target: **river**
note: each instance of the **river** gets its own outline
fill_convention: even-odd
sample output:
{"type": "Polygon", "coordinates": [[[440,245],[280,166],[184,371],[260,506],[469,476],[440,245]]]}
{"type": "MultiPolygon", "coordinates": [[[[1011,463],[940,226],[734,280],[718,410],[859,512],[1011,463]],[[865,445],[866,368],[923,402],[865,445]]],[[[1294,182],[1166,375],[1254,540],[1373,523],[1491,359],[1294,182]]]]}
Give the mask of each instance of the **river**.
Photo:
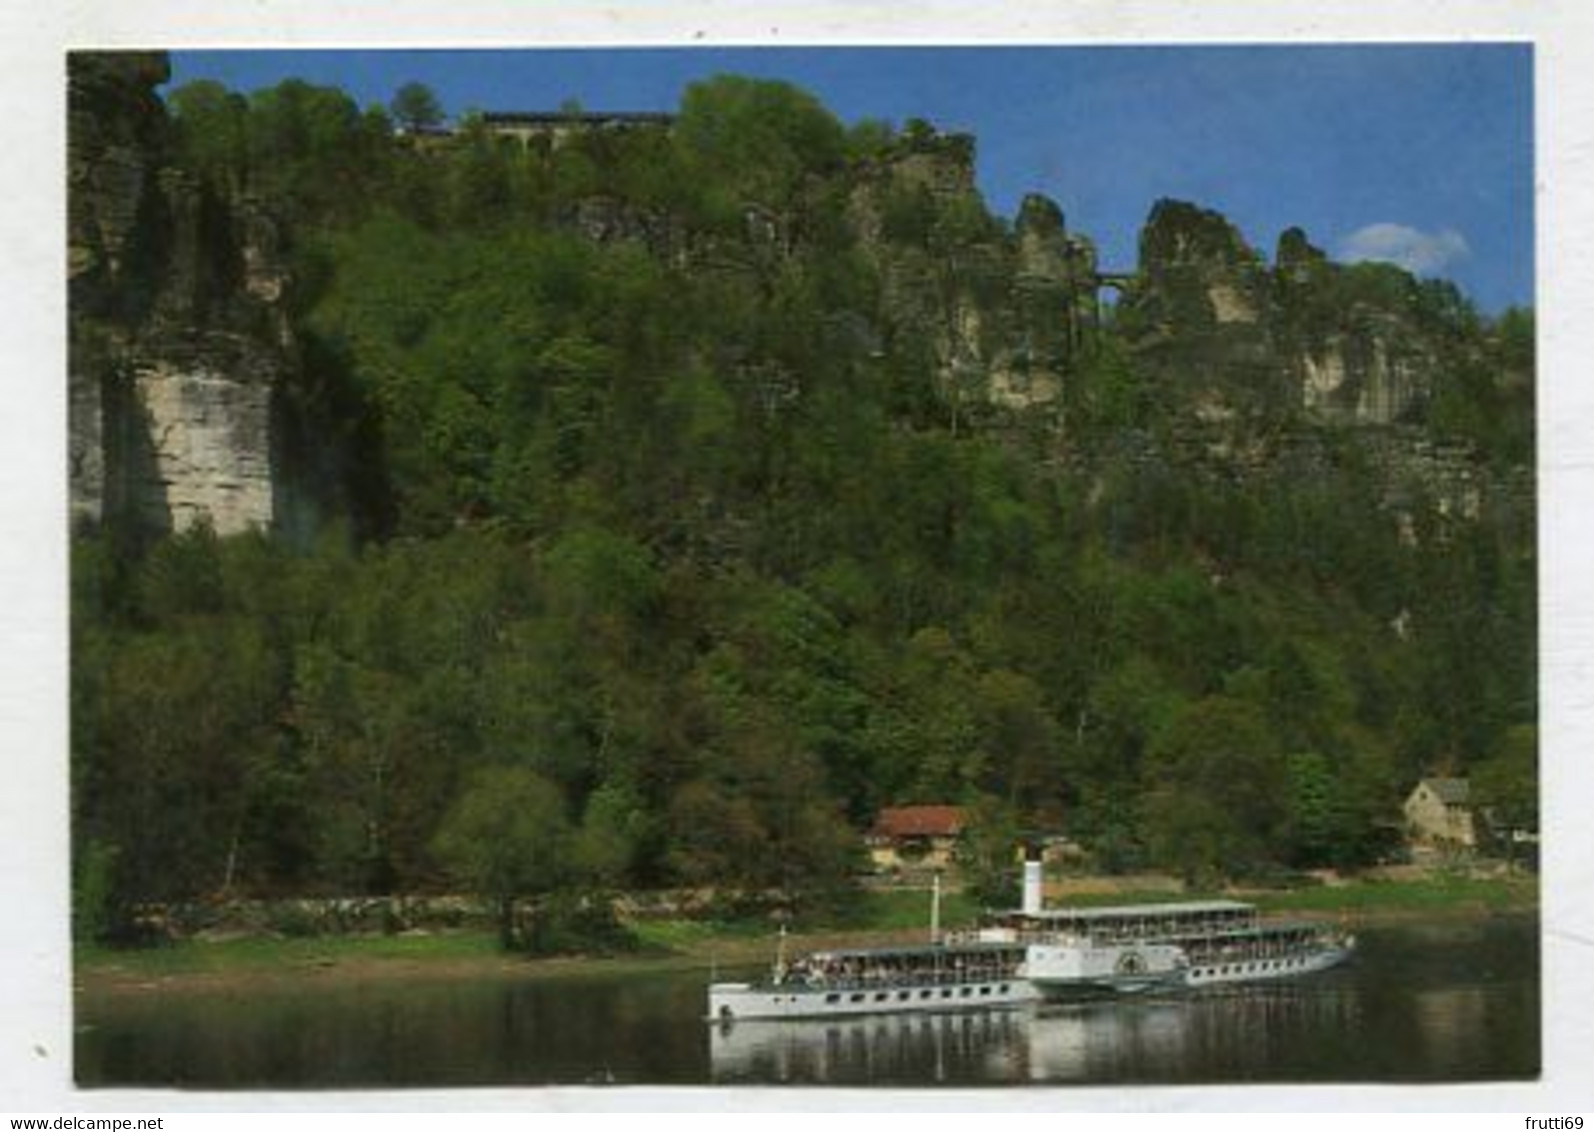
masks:
{"type": "Polygon", "coordinates": [[[706,972],[686,972],[356,981],[346,985],[111,995],[78,1004],[74,1072],[82,1087],[168,1086],[236,1090],[598,1084],[696,1085],[817,1084],[908,1087],[946,1085],[1442,1082],[1535,1078],[1540,1065],[1540,1002],[1537,921],[1518,916],[1484,921],[1368,928],[1350,965],[1297,980],[1130,1000],[965,1013],[880,1016],[841,1021],[704,1023],[706,972]]]}

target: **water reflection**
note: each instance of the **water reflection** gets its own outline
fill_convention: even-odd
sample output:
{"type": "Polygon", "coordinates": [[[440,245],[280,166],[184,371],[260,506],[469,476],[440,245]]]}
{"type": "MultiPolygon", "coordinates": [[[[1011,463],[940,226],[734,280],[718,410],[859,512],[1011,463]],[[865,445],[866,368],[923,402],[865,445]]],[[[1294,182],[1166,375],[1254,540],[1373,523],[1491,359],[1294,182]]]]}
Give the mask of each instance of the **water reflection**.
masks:
{"type": "Polygon", "coordinates": [[[994,1084],[1319,1082],[1476,1080],[1533,1077],[1540,1063],[1537,925],[1518,920],[1427,932],[1400,928],[1369,931],[1354,963],[1315,977],[1180,995],[966,1013],[890,1015],[810,1022],[742,1021],[714,1027],[702,1022],[706,971],[548,979],[529,972],[462,982],[443,979],[123,997],[83,1004],[74,1066],[79,1084],[243,1088],[581,1084],[800,1083],[914,1086],[994,1084]]]}
{"type": "Polygon", "coordinates": [[[711,1026],[710,1053],[716,1083],[880,1083],[909,1081],[930,1084],[976,1079],[1005,1080],[1014,1078],[1014,1052],[1022,1048],[1025,1017],[1014,1011],[869,1016],[829,1021],[747,1021],[711,1026]]]}
{"type": "Polygon", "coordinates": [[[1486,1030],[1489,1020],[1488,997],[1482,988],[1474,988],[1425,991],[1414,996],[1414,1017],[1423,1039],[1435,1060],[1445,1065],[1460,1068],[1478,1062],[1487,1044],[1486,1030]]]}
{"type": "Polygon", "coordinates": [[[1050,1005],[973,1013],[904,1015],[809,1021],[742,1021],[711,1027],[710,1050],[714,1081],[725,1083],[772,1082],[800,1084],[1029,1082],[1051,1084],[1121,1081],[1243,1079],[1268,1064],[1270,1049],[1293,1034],[1342,1028],[1356,1013],[1344,995],[1299,994],[1281,987],[1259,987],[1179,997],[1050,1005]]]}

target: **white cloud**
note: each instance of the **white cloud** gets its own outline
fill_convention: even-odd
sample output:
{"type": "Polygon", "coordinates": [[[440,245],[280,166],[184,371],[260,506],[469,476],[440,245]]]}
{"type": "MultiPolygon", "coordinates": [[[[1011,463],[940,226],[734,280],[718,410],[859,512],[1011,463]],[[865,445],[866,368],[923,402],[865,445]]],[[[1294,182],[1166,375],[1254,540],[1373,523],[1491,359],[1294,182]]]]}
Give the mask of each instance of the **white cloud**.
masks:
{"type": "Polygon", "coordinates": [[[1471,250],[1464,237],[1457,231],[1450,229],[1430,233],[1395,223],[1377,223],[1361,228],[1342,242],[1339,258],[1352,262],[1370,260],[1392,263],[1416,274],[1433,275],[1470,256],[1471,250]]]}

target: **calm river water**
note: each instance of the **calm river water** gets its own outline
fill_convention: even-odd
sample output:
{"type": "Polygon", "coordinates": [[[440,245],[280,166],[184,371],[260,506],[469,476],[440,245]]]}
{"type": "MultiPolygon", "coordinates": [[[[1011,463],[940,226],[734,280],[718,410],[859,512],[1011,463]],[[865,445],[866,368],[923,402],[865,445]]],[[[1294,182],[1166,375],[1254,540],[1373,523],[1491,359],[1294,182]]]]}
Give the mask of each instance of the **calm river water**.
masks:
{"type": "Polygon", "coordinates": [[[549,978],[501,976],[466,982],[375,980],[341,988],[201,993],[120,997],[79,1007],[75,1072],[80,1085],[257,1089],[570,1084],[807,1084],[916,1086],[1098,1083],[1407,1082],[1536,1078],[1541,1060],[1537,921],[1525,917],[1473,923],[1367,929],[1351,965],[1300,980],[1128,1001],[972,1013],[883,1016],[840,1021],[704,1024],[706,972],[549,978]]]}

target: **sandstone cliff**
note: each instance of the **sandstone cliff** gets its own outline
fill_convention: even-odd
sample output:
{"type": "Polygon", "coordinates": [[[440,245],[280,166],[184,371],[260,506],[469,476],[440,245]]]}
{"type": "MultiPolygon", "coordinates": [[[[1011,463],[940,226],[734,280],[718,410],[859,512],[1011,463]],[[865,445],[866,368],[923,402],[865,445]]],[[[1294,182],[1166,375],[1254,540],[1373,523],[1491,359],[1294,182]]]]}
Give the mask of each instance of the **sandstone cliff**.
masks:
{"type": "Polygon", "coordinates": [[[251,202],[224,199],[169,165],[166,113],[154,91],[168,76],[166,61],[154,53],[72,55],[69,74],[70,494],[74,518],[128,524],[143,530],[182,530],[203,520],[223,534],[273,526],[279,507],[274,445],[274,394],[292,364],[292,335],[282,304],[286,281],[277,229],[266,210],[251,202]]]}
{"type": "Polygon", "coordinates": [[[903,139],[897,151],[867,169],[852,193],[850,217],[862,247],[881,274],[882,294],[877,317],[884,336],[924,344],[933,379],[941,394],[975,416],[988,409],[1055,415],[1067,377],[1097,316],[1095,251],[1088,239],[1068,231],[1057,205],[1039,194],[1026,197],[1010,233],[988,217],[975,185],[973,138],[922,132],[903,139]]]}
{"type": "Polygon", "coordinates": [[[1137,276],[1123,304],[1124,327],[1146,371],[1162,378],[1173,394],[1188,396],[1196,413],[1208,419],[1304,413],[1319,422],[1383,425],[1414,421],[1447,362],[1441,331],[1417,317],[1401,295],[1361,294],[1348,282],[1348,268],[1333,263],[1296,228],[1282,234],[1272,267],[1223,216],[1186,203],[1164,200],[1153,208],[1141,238],[1137,276]]]}

